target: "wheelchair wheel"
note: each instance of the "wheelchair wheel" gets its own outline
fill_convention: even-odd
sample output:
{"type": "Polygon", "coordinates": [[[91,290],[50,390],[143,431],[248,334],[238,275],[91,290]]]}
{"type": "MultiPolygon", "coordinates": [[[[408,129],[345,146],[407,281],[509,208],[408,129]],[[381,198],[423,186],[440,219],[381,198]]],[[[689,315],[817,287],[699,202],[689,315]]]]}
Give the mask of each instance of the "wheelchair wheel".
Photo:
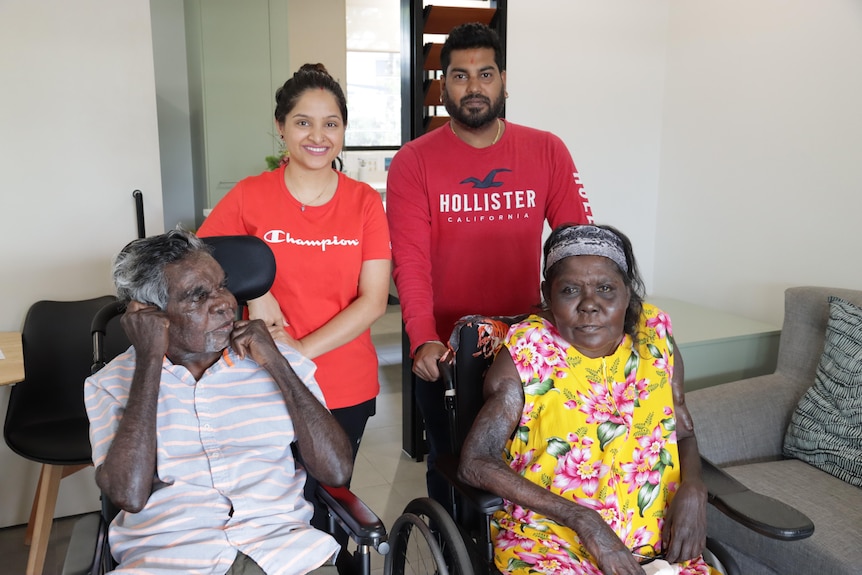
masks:
{"type": "MultiPolygon", "coordinates": [[[[427,524],[431,531],[443,557],[449,575],[473,575],[474,571],[469,553],[460,530],[446,510],[439,503],[429,498],[416,498],[405,507],[405,512],[419,517],[427,524]]],[[[393,575],[401,575],[397,573],[393,575]]]]}
{"type": "Polygon", "coordinates": [[[394,523],[389,535],[390,551],[385,557],[384,568],[384,575],[450,575],[436,538],[426,523],[418,516],[411,513],[404,513],[394,523]]]}
{"type": "Polygon", "coordinates": [[[703,558],[711,567],[723,575],[739,575],[740,571],[735,561],[721,544],[711,538],[707,538],[707,545],[703,552],[703,558]]]}

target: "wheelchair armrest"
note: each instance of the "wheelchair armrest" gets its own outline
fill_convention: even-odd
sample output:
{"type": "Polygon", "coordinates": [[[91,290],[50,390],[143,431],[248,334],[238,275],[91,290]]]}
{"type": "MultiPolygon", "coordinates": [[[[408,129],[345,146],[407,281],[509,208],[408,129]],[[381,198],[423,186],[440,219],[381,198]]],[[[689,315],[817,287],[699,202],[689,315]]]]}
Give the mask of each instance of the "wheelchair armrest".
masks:
{"type": "Polygon", "coordinates": [[[775,499],[752,491],[729,474],[705,458],[701,456],[702,477],[708,491],[708,501],[727,516],[753,531],[774,539],[790,541],[807,538],[813,534],[815,526],[807,516],[794,508],[775,499]]]}
{"type": "Polygon", "coordinates": [[[381,554],[386,554],[389,548],[385,526],[382,521],[368,506],[346,487],[331,487],[320,484],[317,489],[317,495],[324,503],[338,522],[358,545],[365,545],[374,547],[381,554]]]}
{"type": "Polygon", "coordinates": [[[477,510],[486,515],[490,515],[503,508],[503,502],[502,498],[492,493],[479,488],[474,487],[459,480],[457,476],[458,464],[458,458],[450,454],[439,454],[435,462],[435,466],[446,479],[453,485],[457,492],[463,495],[477,510]]]}

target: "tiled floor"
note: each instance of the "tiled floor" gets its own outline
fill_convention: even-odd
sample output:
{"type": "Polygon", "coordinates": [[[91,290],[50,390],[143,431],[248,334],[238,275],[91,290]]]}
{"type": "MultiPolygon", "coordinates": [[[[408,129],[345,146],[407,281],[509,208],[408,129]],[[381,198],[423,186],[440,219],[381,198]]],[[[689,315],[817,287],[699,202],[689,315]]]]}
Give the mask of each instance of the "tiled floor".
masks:
{"type": "MultiPolygon", "coordinates": [[[[372,331],[381,364],[380,373],[381,390],[377,404],[377,413],[369,422],[357,457],[351,489],[380,516],[386,526],[390,527],[408,502],[417,497],[425,496],[425,462],[416,462],[401,451],[401,325],[400,314],[396,306],[391,306],[389,313],[376,323],[372,331]]],[[[25,526],[0,529],[0,575],[19,575],[24,573],[29,549],[23,542],[25,526]]],[[[44,575],[60,575],[71,531],[76,518],[65,518],[54,521],[44,575]]],[[[372,569],[375,575],[382,573],[383,557],[373,554],[372,569]]]]}

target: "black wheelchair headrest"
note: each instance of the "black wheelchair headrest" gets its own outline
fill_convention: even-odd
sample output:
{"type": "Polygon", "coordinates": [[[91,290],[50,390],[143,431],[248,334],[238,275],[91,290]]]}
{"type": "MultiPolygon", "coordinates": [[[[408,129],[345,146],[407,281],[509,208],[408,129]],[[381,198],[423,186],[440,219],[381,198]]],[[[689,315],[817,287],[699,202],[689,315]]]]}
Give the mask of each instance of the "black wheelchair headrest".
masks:
{"type": "Polygon", "coordinates": [[[224,270],[227,278],[228,288],[240,303],[262,296],[269,290],[275,280],[276,265],[274,256],[270,248],[262,239],[252,236],[217,236],[213,237],[200,238],[212,249],[212,254],[224,270]]]}

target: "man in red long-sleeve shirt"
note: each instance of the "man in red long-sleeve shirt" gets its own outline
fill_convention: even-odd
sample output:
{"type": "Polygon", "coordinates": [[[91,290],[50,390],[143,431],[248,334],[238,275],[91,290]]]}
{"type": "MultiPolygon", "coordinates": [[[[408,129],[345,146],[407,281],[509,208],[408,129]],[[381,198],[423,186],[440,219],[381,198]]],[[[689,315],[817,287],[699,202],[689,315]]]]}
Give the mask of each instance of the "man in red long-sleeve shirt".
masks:
{"type": "Polygon", "coordinates": [[[565,223],[592,223],[591,209],[572,158],[562,141],[551,133],[513,124],[501,119],[506,95],[500,40],[492,29],[479,23],[459,25],[450,33],[440,55],[443,72],[442,100],[452,120],[446,125],[404,145],[392,160],[387,185],[387,211],[393,251],[395,281],[417,376],[416,400],[424,420],[429,448],[428,494],[449,508],[446,482],[432,467],[438,453],[449,451],[449,434],[437,361],[446,351],[445,343],[458,319],[466,314],[509,315],[524,313],[540,303],[541,232],[546,218],[552,227],[565,223]]]}

